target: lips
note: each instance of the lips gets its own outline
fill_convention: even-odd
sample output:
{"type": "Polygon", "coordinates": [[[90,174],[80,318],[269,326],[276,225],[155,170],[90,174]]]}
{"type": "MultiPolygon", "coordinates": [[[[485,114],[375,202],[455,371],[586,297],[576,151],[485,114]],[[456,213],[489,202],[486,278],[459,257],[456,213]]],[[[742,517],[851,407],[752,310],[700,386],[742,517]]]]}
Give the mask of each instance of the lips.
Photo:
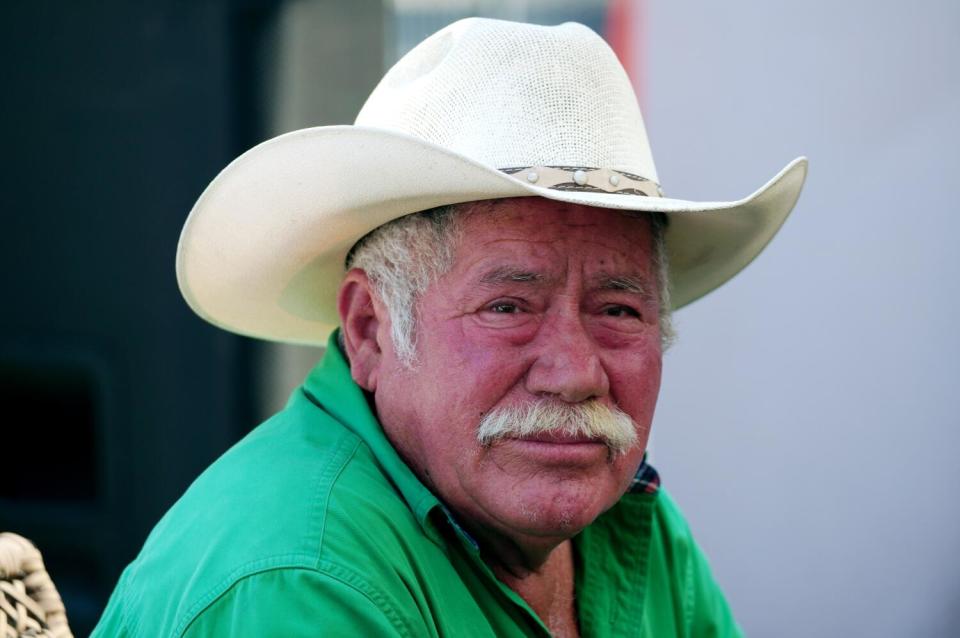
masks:
{"type": "Polygon", "coordinates": [[[516,452],[525,462],[541,467],[554,467],[565,471],[577,468],[584,470],[610,460],[611,453],[606,443],[601,439],[588,437],[581,434],[568,434],[553,431],[529,435],[517,438],[508,438],[503,441],[507,449],[516,452]]]}
{"type": "Polygon", "coordinates": [[[531,442],[561,444],[588,444],[592,443],[599,444],[605,443],[600,439],[592,438],[582,434],[570,434],[558,431],[548,431],[518,438],[518,440],[531,442]]]}

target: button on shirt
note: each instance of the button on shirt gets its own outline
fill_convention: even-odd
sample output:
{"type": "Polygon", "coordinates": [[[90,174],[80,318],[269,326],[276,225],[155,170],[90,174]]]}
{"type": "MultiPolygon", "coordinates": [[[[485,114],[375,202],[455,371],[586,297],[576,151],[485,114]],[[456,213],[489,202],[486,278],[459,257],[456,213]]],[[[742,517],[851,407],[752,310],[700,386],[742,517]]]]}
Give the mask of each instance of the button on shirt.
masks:
{"type": "MultiPolygon", "coordinates": [[[[139,555],[124,572],[93,635],[97,637],[299,636],[550,636],[545,624],[517,594],[500,582],[480,556],[476,543],[401,459],[384,434],[362,390],[354,384],[334,334],[323,359],[293,395],[285,409],[254,430],[206,470],[154,528],[139,555]]],[[[651,467],[644,462],[630,491],[573,540],[577,613],[582,636],[736,636],[741,634],[684,520],[651,467]]]]}

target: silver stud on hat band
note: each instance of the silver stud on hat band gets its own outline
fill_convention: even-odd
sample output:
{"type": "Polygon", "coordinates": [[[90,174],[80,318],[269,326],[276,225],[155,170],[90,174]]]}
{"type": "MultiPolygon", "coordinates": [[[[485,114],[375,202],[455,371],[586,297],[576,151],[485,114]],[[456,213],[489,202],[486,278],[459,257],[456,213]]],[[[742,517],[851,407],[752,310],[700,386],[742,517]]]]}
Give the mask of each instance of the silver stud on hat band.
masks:
{"type": "Polygon", "coordinates": [[[654,197],[663,197],[662,189],[656,182],[631,173],[605,168],[558,166],[529,166],[499,169],[505,173],[511,175],[525,174],[527,182],[536,183],[538,187],[567,191],[595,192],[654,197]]]}

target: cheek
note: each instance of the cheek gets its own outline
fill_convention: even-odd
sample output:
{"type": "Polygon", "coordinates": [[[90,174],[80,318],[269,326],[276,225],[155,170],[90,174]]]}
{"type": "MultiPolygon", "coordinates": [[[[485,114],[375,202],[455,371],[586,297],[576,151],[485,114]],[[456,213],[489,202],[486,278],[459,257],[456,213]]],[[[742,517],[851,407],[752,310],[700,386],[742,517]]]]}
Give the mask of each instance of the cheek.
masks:
{"type": "Polygon", "coordinates": [[[615,401],[626,412],[642,427],[650,427],[660,388],[662,364],[659,349],[652,347],[648,350],[640,353],[626,360],[621,359],[607,366],[610,382],[611,392],[615,401]]]}
{"type": "Polygon", "coordinates": [[[477,331],[471,330],[468,319],[451,323],[424,324],[425,328],[432,331],[430,342],[424,349],[424,363],[436,373],[432,380],[437,390],[435,394],[449,413],[458,408],[472,410],[477,416],[493,407],[521,381],[525,370],[523,358],[518,348],[501,340],[478,338],[477,331]]]}

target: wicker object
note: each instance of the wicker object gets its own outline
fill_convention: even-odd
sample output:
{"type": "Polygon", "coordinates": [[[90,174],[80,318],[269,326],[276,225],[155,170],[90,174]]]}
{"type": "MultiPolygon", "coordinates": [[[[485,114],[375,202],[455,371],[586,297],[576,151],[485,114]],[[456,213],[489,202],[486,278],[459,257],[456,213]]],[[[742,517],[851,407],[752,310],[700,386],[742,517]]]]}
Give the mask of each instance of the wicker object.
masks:
{"type": "Polygon", "coordinates": [[[72,638],[62,600],[45,567],[40,553],[34,545],[21,536],[11,533],[0,533],[0,638],[44,637],[49,638],[72,638]]]}

